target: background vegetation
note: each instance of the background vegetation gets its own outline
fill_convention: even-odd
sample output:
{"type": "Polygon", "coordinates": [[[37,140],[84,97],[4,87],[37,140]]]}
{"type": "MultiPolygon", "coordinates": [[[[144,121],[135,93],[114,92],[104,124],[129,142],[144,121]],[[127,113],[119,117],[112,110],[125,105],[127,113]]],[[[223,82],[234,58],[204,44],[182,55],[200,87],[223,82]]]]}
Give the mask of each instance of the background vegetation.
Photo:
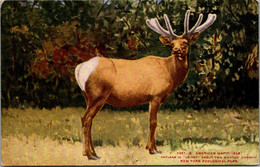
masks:
{"type": "Polygon", "coordinates": [[[171,1],[167,0],[145,1],[140,0],[126,1],[67,1],[63,0],[55,1],[33,1],[5,1],[1,6],[1,75],[2,81],[1,95],[2,107],[28,107],[51,108],[57,106],[67,107],[72,106],[84,106],[84,101],[79,88],[76,83],[73,74],[76,65],[97,55],[109,57],[128,59],[135,59],[149,55],[164,56],[169,56],[171,48],[160,43],[158,39],[159,35],[148,28],[145,23],[145,19],[157,17],[163,24],[163,13],[167,14],[172,22],[173,28],[177,34],[182,34],[184,16],[187,9],[191,10],[190,24],[193,25],[197,20],[199,13],[203,13],[205,22],[207,13],[216,13],[218,17],[213,26],[201,34],[198,40],[189,49],[190,65],[190,74],[184,83],[180,85],[168,101],[162,108],[169,109],[184,108],[227,107],[247,105],[253,107],[258,107],[258,2],[254,0],[226,0],[187,1],[179,0],[171,1]]]}

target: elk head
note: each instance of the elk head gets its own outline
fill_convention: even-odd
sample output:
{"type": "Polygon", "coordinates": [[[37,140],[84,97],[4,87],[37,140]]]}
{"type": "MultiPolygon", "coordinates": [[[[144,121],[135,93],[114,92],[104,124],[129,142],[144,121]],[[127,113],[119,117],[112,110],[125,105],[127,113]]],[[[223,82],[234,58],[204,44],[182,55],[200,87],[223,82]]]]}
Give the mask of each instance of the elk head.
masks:
{"type": "Polygon", "coordinates": [[[163,44],[172,46],[172,55],[176,57],[178,61],[188,60],[187,59],[188,48],[189,44],[196,40],[201,32],[205,30],[213,24],[216,19],[216,14],[209,14],[207,19],[205,23],[201,25],[200,25],[202,21],[203,17],[203,14],[200,14],[198,19],[196,23],[193,27],[193,28],[189,29],[189,24],[190,10],[187,10],[184,21],[184,32],[183,34],[179,36],[174,33],[169,20],[168,16],[164,13],[164,18],[166,26],[168,30],[166,30],[160,25],[159,21],[155,18],[146,20],[147,25],[153,30],[161,35],[159,39],[163,44]]]}

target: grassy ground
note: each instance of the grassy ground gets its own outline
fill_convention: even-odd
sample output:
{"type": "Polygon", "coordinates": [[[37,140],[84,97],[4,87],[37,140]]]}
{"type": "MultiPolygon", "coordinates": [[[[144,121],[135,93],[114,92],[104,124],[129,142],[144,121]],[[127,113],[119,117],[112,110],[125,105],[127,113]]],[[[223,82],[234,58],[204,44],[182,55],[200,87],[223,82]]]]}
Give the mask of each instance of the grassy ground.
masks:
{"type": "Polygon", "coordinates": [[[222,163],[232,165],[241,164],[257,164],[259,157],[259,114],[258,109],[209,109],[206,111],[186,110],[188,111],[178,110],[173,112],[167,111],[160,111],[158,117],[158,126],[156,136],[158,148],[163,152],[161,155],[149,155],[145,147],[148,136],[148,112],[141,111],[135,112],[102,110],[96,117],[93,124],[92,135],[97,154],[102,158],[97,161],[89,161],[86,157],[82,156],[82,142],[80,117],[84,110],[83,108],[67,108],[63,109],[59,108],[48,110],[30,109],[3,109],[1,114],[2,118],[1,123],[2,165],[111,165],[137,165],[182,164],[180,165],[197,164],[205,165],[214,164],[224,164],[222,163]]]}

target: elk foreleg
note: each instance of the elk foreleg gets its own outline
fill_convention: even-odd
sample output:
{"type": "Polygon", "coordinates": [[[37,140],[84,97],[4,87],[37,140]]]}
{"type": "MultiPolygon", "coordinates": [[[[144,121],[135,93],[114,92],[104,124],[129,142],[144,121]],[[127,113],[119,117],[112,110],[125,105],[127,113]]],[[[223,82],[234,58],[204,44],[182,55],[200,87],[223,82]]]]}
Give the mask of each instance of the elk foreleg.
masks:
{"type": "Polygon", "coordinates": [[[162,151],[158,151],[156,147],[155,140],[155,132],[157,124],[157,113],[160,107],[160,104],[161,100],[157,99],[154,100],[149,103],[149,129],[150,129],[149,133],[149,137],[148,142],[146,148],[147,149],[148,149],[150,154],[160,154],[161,152],[162,151]]]}

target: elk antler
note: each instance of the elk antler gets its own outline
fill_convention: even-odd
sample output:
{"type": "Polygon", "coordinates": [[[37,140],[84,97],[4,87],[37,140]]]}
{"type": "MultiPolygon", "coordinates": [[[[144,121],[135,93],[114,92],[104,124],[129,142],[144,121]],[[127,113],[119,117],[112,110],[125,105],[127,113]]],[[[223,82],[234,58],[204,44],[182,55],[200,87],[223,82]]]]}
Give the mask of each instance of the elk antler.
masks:
{"type": "MultiPolygon", "coordinates": [[[[189,22],[190,10],[187,10],[184,21],[184,32],[182,36],[182,37],[187,38],[188,38],[192,35],[198,33],[200,33],[205,30],[213,24],[216,19],[216,14],[209,14],[207,19],[205,23],[201,25],[200,25],[202,21],[203,17],[203,14],[200,14],[198,19],[196,23],[192,29],[190,31],[189,28],[189,22]]],[[[169,20],[168,16],[165,14],[164,13],[164,18],[166,26],[168,30],[168,31],[163,28],[162,27],[159,22],[157,18],[149,19],[146,20],[146,24],[153,30],[158,33],[169,38],[169,39],[173,40],[179,36],[174,33],[169,20]]]]}
{"type": "Polygon", "coordinates": [[[178,37],[173,31],[171,26],[170,23],[168,16],[165,13],[164,16],[165,21],[168,31],[161,27],[161,26],[157,18],[149,19],[146,20],[146,23],[151,29],[160,34],[167,37],[172,40],[178,37]]]}
{"type": "Polygon", "coordinates": [[[202,21],[203,18],[203,14],[200,14],[198,19],[196,23],[190,31],[189,28],[189,22],[190,10],[187,10],[186,15],[185,13],[184,28],[184,34],[182,36],[186,38],[188,38],[192,35],[194,34],[203,32],[205,30],[213,24],[217,17],[216,14],[208,14],[208,17],[205,23],[201,25],[200,25],[202,21]]]}

